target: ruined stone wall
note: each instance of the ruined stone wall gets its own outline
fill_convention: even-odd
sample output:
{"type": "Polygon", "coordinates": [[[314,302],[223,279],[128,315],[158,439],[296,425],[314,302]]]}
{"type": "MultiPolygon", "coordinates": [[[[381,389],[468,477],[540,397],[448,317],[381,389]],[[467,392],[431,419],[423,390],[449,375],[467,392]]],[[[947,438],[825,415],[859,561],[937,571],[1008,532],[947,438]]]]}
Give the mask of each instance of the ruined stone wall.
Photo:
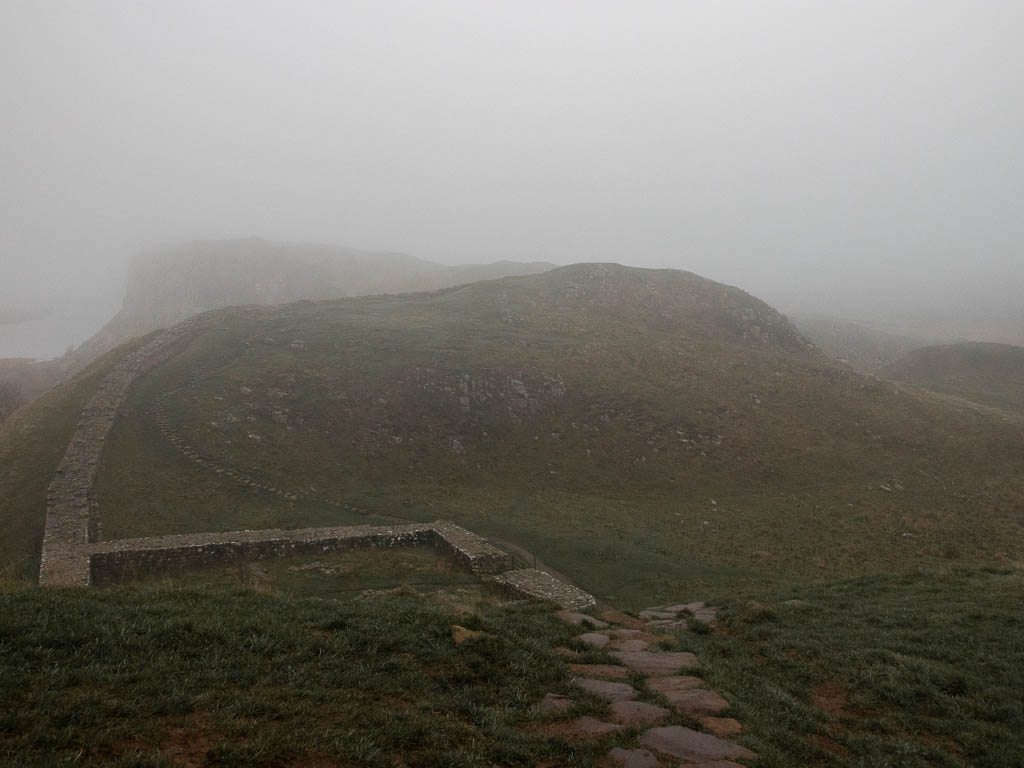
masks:
{"type": "Polygon", "coordinates": [[[168,330],[130,353],[116,365],[101,383],[97,391],[86,405],[63,458],[47,491],[47,507],[39,579],[41,585],[86,583],[89,571],[83,555],[89,544],[90,524],[90,490],[105,440],[112,428],[117,411],[134,379],[158,353],[192,331],[196,321],[192,320],[168,330]]]}
{"type": "Polygon", "coordinates": [[[93,585],[120,583],[145,576],[176,575],[190,568],[246,560],[307,554],[361,547],[385,548],[429,544],[451,556],[473,573],[493,573],[509,566],[509,556],[467,530],[446,521],[430,523],[389,526],[352,526],[290,530],[274,529],[156,537],[105,542],[93,545],[89,562],[90,580],[93,585]]]}

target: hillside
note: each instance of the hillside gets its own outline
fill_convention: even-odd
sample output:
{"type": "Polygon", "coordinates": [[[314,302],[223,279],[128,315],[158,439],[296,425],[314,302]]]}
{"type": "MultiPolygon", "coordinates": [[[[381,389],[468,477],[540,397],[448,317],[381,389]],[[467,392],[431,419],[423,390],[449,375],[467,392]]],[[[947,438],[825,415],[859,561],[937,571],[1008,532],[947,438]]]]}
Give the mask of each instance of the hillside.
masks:
{"type": "Polygon", "coordinates": [[[891,379],[903,381],[937,392],[952,395],[993,407],[1024,412],[1024,348],[1011,345],[975,342],[966,342],[950,345],[931,346],[916,350],[882,369],[881,374],[891,379]]]}
{"type": "Polygon", "coordinates": [[[789,313],[787,317],[806,339],[812,342],[828,356],[847,362],[858,371],[875,374],[886,365],[892,363],[913,350],[926,345],[927,341],[915,337],[886,332],[857,323],[829,316],[805,313],[789,313]]]}
{"type": "Polygon", "coordinates": [[[809,347],[781,315],[748,294],[686,273],[580,264],[538,275],[474,284],[430,294],[373,297],[221,311],[198,320],[195,332],[132,386],[104,450],[93,491],[103,538],[254,528],[349,524],[393,518],[416,520],[454,519],[472,530],[520,543],[594,593],[630,604],[668,599],[683,582],[721,590],[785,577],[806,579],[961,561],[989,564],[1020,550],[1023,459],[1018,450],[1022,426],[907,392],[832,363],[809,347]]]}
{"type": "Polygon", "coordinates": [[[192,315],[225,306],[253,304],[273,304],[354,296],[424,291],[510,275],[532,274],[550,269],[552,265],[538,262],[520,263],[505,261],[489,264],[446,266],[398,253],[359,250],[337,246],[267,241],[257,238],[231,240],[195,241],[144,254],[132,262],[122,309],[105,327],[71,353],[70,369],[76,370],[107,350],[131,338],[172,325],[192,315]]]}

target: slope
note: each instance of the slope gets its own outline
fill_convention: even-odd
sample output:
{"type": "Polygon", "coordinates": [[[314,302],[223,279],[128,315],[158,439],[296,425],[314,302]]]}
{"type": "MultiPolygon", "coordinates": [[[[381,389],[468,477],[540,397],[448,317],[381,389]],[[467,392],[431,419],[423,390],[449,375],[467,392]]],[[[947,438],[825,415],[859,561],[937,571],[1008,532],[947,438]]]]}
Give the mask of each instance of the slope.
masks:
{"type": "Polygon", "coordinates": [[[975,342],[965,342],[951,345],[931,346],[916,350],[882,369],[881,374],[892,379],[906,382],[937,392],[952,395],[993,407],[1024,412],[1024,348],[1011,345],[975,342]]]}
{"type": "Polygon", "coordinates": [[[950,557],[985,564],[1021,550],[1024,477],[1020,423],[935,401],[832,363],[813,350],[777,312],[744,292],[685,273],[631,269],[610,265],[579,265],[539,275],[476,284],[429,294],[364,298],[222,312],[203,321],[192,342],[136,380],[107,443],[94,489],[104,538],[249,528],[344,524],[382,517],[421,520],[448,517],[474,530],[519,542],[595,594],[628,604],[670,598],[685,583],[712,591],[785,578],[811,579],[935,565],[950,557]]]}

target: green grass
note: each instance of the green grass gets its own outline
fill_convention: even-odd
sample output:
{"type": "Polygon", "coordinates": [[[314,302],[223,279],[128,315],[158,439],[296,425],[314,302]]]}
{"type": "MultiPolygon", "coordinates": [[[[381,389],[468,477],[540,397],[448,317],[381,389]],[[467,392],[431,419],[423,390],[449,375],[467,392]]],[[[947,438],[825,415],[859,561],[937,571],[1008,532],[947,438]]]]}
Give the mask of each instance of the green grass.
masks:
{"type": "Polygon", "coordinates": [[[86,591],[16,589],[0,595],[0,763],[19,766],[90,765],[165,766],[183,763],[225,766],[330,765],[375,766],[531,766],[547,759],[566,765],[587,765],[608,747],[608,741],[572,748],[538,729],[547,720],[530,709],[548,691],[573,692],[565,662],[551,652],[578,631],[555,618],[547,607],[532,603],[482,607],[479,613],[457,613],[414,596],[398,595],[355,601],[304,599],[245,591],[117,589],[86,591]],[[489,634],[456,647],[451,635],[454,623],[489,634]]]}
{"type": "Polygon", "coordinates": [[[1011,768],[1024,764],[1024,575],[1021,570],[955,570],[893,577],[872,577],[812,586],[797,586],[757,596],[760,609],[739,598],[721,601],[725,633],[683,634],[683,641],[699,654],[708,682],[730,701],[732,714],[744,724],[748,745],[762,756],[758,768],[801,766],[868,768],[873,766],[1011,768]]]}
{"type": "MultiPolygon", "coordinates": [[[[283,579],[270,588],[233,588],[224,580],[205,581],[201,589],[145,585],[88,591],[6,587],[0,594],[0,762],[6,765],[347,765],[374,766],[593,765],[611,746],[632,744],[637,730],[592,743],[565,744],[550,727],[580,714],[605,715],[607,706],[573,687],[566,661],[552,650],[563,645],[582,651],[579,662],[604,663],[613,659],[573,638],[582,629],[566,626],[539,603],[478,601],[470,613],[438,601],[406,589],[362,599],[327,599],[283,579]],[[572,695],[578,705],[562,717],[542,716],[530,707],[549,691],[572,695]],[[490,635],[456,647],[450,634],[455,623],[490,635]]],[[[1019,570],[959,570],[788,587],[720,601],[720,627],[713,631],[680,631],[670,649],[696,651],[705,681],[731,701],[729,711],[745,725],[741,742],[759,753],[758,767],[865,768],[882,765],[903,768],[1017,768],[1024,758],[1024,578],[1019,570]]],[[[363,584],[389,582],[384,570],[366,562],[363,584]]],[[[420,576],[432,559],[410,551],[420,576]]],[[[643,700],[657,701],[635,678],[643,700]]],[[[391,582],[405,570],[393,565],[391,582]]]]}
{"type": "Polygon", "coordinates": [[[231,563],[192,569],[174,578],[151,577],[135,582],[137,586],[224,590],[236,590],[248,586],[259,591],[301,598],[312,597],[335,600],[365,599],[369,593],[395,589],[411,591],[449,605],[459,605],[470,611],[479,603],[491,603],[496,600],[490,589],[476,576],[462,569],[450,558],[427,546],[389,549],[385,552],[375,549],[353,549],[309,555],[258,560],[240,560],[231,563]]]}

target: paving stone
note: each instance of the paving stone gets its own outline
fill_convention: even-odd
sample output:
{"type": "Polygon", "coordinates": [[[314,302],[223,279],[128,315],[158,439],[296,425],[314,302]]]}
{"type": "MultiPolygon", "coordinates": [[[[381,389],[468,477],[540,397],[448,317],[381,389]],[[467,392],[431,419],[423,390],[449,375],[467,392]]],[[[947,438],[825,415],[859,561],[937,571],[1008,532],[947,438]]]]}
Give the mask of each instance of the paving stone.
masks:
{"type": "Polygon", "coordinates": [[[754,753],[742,747],[709,734],[705,734],[680,726],[664,726],[651,729],[639,738],[639,744],[656,752],[707,766],[708,761],[746,759],[755,757],[754,753]]]}
{"type": "Polygon", "coordinates": [[[581,613],[565,610],[561,610],[555,613],[560,618],[570,624],[586,626],[597,629],[603,629],[609,627],[608,623],[598,618],[581,613]]]}
{"type": "Polygon", "coordinates": [[[626,749],[618,747],[613,749],[607,754],[607,758],[613,763],[624,768],[655,768],[658,764],[658,760],[654,754],[647,750],[639,749],[626,749]]]}
{"type": "Polygon", "coordinates": [[[720,738],[727,739],[737,735],[742,731],[742,726],[736,719],[709,716],[699,717],[699,721],[703,728],[712,734],[720,738]]]}
{"type": "Polygon", "coordinates": [[[598,615],[604,620],[616,625],[638,629],[642,629],[646,626],[643,621],[613,608],[607,608],[600,611],[598,615]]]}
{"type": "Polygon", "coordinates": [[[570,669],[574,676],[607,679],[625,679],[629,677],[630,671],[628,668],[622,666],[609,664],[571,664],[570,669]]]}
{"type": "Polygon", "coordinates": [[[670,693],[680,692],[703,687],[703,679],[692,676],[666,676],[664,677],[651,677],[646,680],[647,687],[652,690],[667,696],[670,693]]]}
{"type": "Polygon", "coordinates": [[[616,701],[610,705],[611,718],[614,722],[626,725],[655,725],[663,720],[671,714],[668,709],[644,702],[630,701],[616,701]]]}
{"type": "Polygon", "coordinates": [[[693,718],[709,715],[717,715],[726,710],[729,704],[721,695],[714,691],[701,688],[690,689],[664,694],[665,697],[679,713],[693,718]]]}
{"type": "Polygon", "coordinates": [[[639,618],[645,620],[668,619],[673,619],[677,618],[677,612],[647,610],[643,610],[638,613],[639,618]]]}
{"type": "Polygon", "coordinates": [[[575,705],[572,699],[561,695],[548,692],[537,706],[540,711],[547,713],[562,713],[572,709],[575,705]]]}
{"type": "Polygon", "coordinates": [[[604,648],[609,644],[610,640],[609,636],[606,633],[594,632],[581,634],[578,638],[581,641],[596,648],[604,648]]]}
{"type": "Polygon", "coordinates": [[[649,645],[646,641],[639,639],[613,639],[610,644],[610,647],[621,651],[644,651],[649,649],[649,645]]]}
{"type": "Polygon", "coordinates": [[[574,681],[581,689],[612,702],[617,701],[634,700],[638,694],[635,688],[628,684],[590,678],[578,678],[574,681]]]}
{"type": "Polygon", "coordinates": [[[698,662],[694,654],[687,652],[670,652],[658,653],[647,651],[613,651],[612,655],[619,659],[622,664],[641,674],[659,676],[673,675],[681,670],[694,668],[698,666],[698,662]]]}

